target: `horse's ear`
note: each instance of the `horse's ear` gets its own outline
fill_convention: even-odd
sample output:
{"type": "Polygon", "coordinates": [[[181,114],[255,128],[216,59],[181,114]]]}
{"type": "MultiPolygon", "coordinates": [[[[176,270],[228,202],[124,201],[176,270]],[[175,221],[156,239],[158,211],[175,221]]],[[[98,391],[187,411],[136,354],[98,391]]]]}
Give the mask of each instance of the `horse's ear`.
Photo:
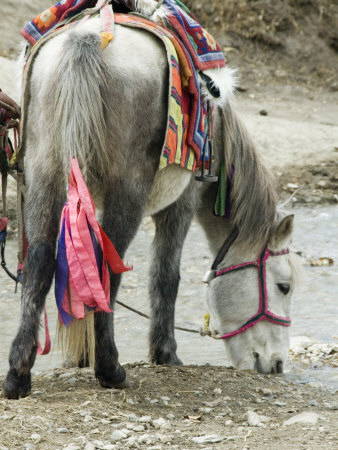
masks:
{"type": "Polygon", "coordinates": [[[271,246],[278,248],[280,246],[285,245],[285,243],[291,241],[292,231],[293,233],[294,215],[292,214],[283,218],[277,226],[271,240],[271,246]]]}

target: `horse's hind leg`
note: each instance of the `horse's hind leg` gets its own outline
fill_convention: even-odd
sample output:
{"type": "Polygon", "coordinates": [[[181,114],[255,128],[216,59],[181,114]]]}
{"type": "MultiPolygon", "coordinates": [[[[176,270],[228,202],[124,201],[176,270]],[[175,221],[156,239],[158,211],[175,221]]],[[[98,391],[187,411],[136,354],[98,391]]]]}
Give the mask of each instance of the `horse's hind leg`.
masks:
{"type": "Polygon", "coordinates": [[[58,197],[59,190],[50,177],[45,176],[40,172],[38,176],[34,177],[36,181],[29,189],[26,196],[25,211],[25,226],[29,245],[24,267],[23,276],[21,308],[21,322],[16,336],[12,344],[9,357],[10,368],[3,385],[3,392],[6,397],[15,399],[26,396],[31,390],[31,378],[30,371],[35,361],[37,349],[40,316],[44,305],[46,296],[50,288],[53,278],[55,267],[55,247],[58,229],[58,222],[62,205],[62,199],[58,197]]]}
{"type": "MultiPolygon", "coordinates": [[[[128,182],[128,187],[123,182],[114,184],[105,199],[102,227],[114,245],[121,258],[123,257],[140,224],[145,203],[146,194],[140,186],[133,189],[132,184],[128,182]]],[[[114,321],[113,313],[108,313],[100,312],[95,314],[95,374],[102,387],[110,388],[114,387],[119,388],[127,387],[129,384],[124,370],[118,361],[118,351],[115,344],[114,337],[114,321]]],[[[112,273],[110,278],[111,280],[111,308],[113,308],[117,292],[119,287],[121,276],[112,273]]]]}
{"type": "Polygon", "coordinates": [[[157,364],[171,364],[175,365],[182,364],[176,353],[177,344],[174,335],[174,324],[175,304],[180,278],[180,263],[183,244],[195,210],[195,198],[194,185],[191,183],[179,199],[173,204],[153,216],[156,226],[156,232],[153,244],[154,254],[150,271],[150,283],[149,287],[152,312],[151,316],[152,320],[150,334],[150,360],[157,364]]]}

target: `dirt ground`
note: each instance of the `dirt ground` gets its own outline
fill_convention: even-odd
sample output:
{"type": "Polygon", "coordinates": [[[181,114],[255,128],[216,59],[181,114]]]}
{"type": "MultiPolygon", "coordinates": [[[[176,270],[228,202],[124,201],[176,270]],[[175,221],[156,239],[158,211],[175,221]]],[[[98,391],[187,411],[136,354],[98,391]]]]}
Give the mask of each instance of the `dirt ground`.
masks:
{"type": "Polygon", "coordinates": [[[103,389],[99,387],[90,369],[60,369],[35,375],[32,396],[16,401],[0,400],[0,448],[51,449],[61,448],[72,449],[108,449],[135,448],[160,449],[166,448],[187,449],[207,448],[212,449],[275,449],[333,449],[338,447],[337,421],[338,393],[328,393],[313,385],[294,385],[277,376],[264,376],[249,372],[208,366],[166,367],[143,364],[126,365],[132,387],[124,391],[103,389]]]}
{"type": "MultiPolygon", "coordinates": [[[[123,448],[230,449],[285,449],[338,448],[338,393],[323,388],[318,383],[294,384],[279,376],[265,376],[218,367],[203,366],[161,367],[140,363],[125,366],[133,386],[125,391],[100,389],[90,369],[57,369],[33,375],[32,396],[16,401],[0,400],[0,449],[119,449],[123,448]]],[[[237,107],[274,175],[282,201],[294,194],[289,206],[338,203],[338,87],[337,82],[338,60],[338,3],[332,0],[231,0],[187,1],[201,21],[220,42],[229,65],[239,67],[240,86],[237,98],[237,107]]],[[[50,4],[49,0],[15,0],[8,2],[0,1],[0,87],[16,98],[14,57],[18,54],[19,30],[25,22],[50,4]]],[[[13,203],[9,218],[15,218],[15,209],[13,203]]],[[[9,190],[14,202],[13,184],[9,190]]]]}

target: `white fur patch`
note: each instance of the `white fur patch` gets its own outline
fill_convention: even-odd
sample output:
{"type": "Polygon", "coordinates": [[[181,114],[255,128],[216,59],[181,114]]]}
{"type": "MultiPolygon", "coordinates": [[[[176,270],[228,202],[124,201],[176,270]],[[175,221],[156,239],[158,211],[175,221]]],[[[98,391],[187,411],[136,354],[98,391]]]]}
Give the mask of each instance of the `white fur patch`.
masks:
{"type": "Polygon", "coordinates": [[[200,79],[200,83],[202,96],[216,106],[220,106],[221,108],[225,108],[226,104],[233,99],[235,89],[238,84],[238,78],[236,75],[236,70],[228,67],[221,68],[215,69],[210,69],[203,71],[206,75],[210,77],[212,81],[214,86],[219,89],[220,93],[220,98],[214,98],[209,91],[206,86],[203,80],[200,79]]]}
{"type": "Polygon", "coordinates": [[[136,11],[144,15],[145,16],[149,17],[153,14],[156,9],[158,3],[154,0],[135,0],[135,7],[136,11]]]}

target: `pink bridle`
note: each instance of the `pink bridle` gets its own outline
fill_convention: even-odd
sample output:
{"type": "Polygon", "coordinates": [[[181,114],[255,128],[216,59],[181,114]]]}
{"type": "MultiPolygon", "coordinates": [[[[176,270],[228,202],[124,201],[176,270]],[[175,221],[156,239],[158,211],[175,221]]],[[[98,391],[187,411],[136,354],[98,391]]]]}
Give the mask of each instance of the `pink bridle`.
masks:
{"type": "Polygon", "coordinates": [[[226,253],[238,235],[238,231],[234,231],[226,241],[222,247],[213,264],[211,270],[208,271],[204,280],[206,283],[210,283],[214,279],[229,273],[245,269],[250,267],[254,267],[258,270],[259,293],[259,307],[258,312],[254,315],[237,330],[224,334],[219,338],[226,339],[243,332],[263,320],[267,320],[275,324],[289,327],[291,324],[291,318],[279,316],[271,312],[268,305],[268,296],[266,278],[266,262],[270,256],[278,256],[290,253],[288,247],[278,252],[271,251],[266,247],[264,247],[256,261],[245,262],[237,265],[233,265],[220,270],[216,270],[221,258],[223,259],[226,253]]]}

